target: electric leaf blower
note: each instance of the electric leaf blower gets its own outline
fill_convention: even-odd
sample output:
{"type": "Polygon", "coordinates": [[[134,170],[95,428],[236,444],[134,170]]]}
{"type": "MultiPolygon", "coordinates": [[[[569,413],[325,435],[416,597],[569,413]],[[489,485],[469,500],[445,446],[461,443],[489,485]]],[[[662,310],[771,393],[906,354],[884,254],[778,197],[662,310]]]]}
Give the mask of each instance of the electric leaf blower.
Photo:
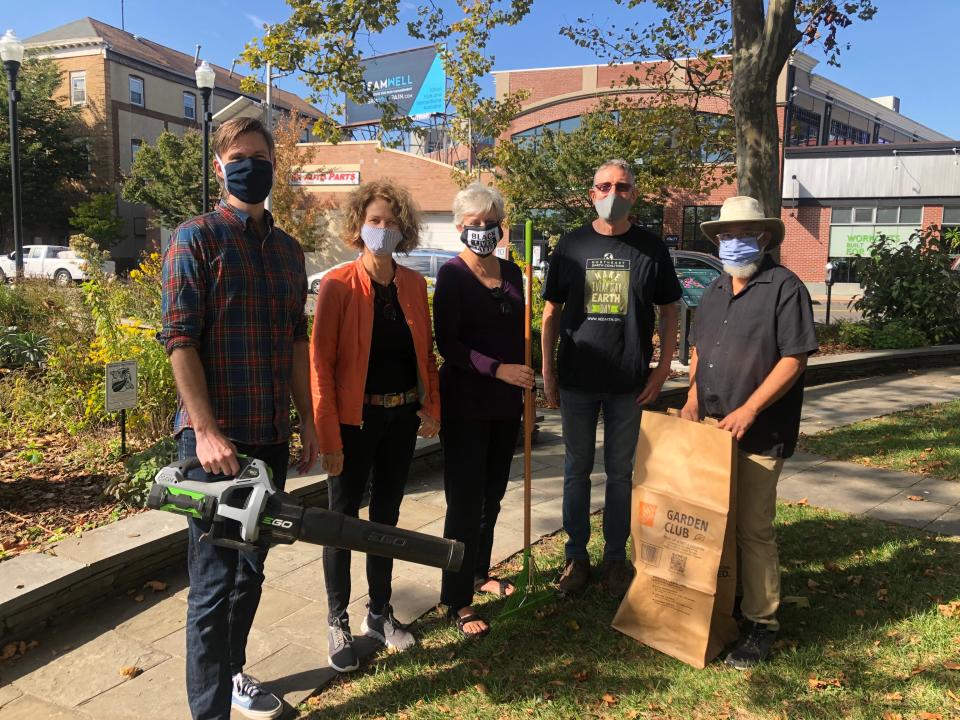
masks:
{"type": "Polygon", "coordinates": [[[147,501],[148,508],[190,516],[211,523],[210,530],[201,536],[201,540],[220,546],[241,550],[249,550],[298,541],[358,551],[453,571],[460,569],[464,552],[463,543],[352,517],[320,508],[307,508],[290,494],[277,491],[267,465],[262,460],[242,457],[240,470],[236,477],[218,481],[188,480],[188,473],[201,465],[196,457],[169,464],[157,473],[147,501]]]}

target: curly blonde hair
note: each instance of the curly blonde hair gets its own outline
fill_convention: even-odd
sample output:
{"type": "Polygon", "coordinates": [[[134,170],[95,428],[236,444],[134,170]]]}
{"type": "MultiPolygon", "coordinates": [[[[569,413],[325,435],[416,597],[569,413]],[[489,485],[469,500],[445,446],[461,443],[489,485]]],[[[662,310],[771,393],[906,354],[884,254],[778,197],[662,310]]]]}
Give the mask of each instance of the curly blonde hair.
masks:
{"type": "Polygon", "coordinates": [[[389,179],[367,182],[348,194],[340,210],[340,237],[348,247],[361,250],[365,247],[359,233],[364,222],[367,208],[374,199],[380,198],[388,203],[403,237],[396,251],[406,253],[418,247],[421,228],[420,215],[411,195],[406,189],[389,179]]]}

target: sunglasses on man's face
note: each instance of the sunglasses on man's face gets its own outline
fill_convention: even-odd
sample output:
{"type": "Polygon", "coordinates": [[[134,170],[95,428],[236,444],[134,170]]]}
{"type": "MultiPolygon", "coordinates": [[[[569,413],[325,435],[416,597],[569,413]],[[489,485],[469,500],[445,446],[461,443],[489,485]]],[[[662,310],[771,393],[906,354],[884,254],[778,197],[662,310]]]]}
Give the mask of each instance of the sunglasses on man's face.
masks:
{"type": "Polygon", "coordinates": [[[630,192],[633,188],[632,184],[624,182],[618,182],[614,183],[608,182],[594,184],[595,189],[602,193],[608,193],[612,188],[618,193],[625,193],[630,192]]]}

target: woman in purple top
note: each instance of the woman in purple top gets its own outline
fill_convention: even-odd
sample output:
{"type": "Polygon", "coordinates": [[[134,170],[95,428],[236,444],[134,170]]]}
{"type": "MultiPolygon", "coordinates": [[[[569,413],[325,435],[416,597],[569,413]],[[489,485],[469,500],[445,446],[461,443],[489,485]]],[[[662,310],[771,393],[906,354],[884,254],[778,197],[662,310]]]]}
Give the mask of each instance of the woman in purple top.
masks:
{"type": "Polygon", "coordinates": [[[534,387],[534,371],[524,364],[524,308],[522,274],[515,263],[497,258],[493,252],[502,237],[505,201],[495,189],[476,183],[459,192],[453,206],[454,219],[466,249],[439,269],[433,302],[436,344],[444,362],[440,369],[441,415],[444,420],[441,433],[444,456],[444,482],[447,507],[444,536],[464,542],[465,554],[461,571],[443,573],[441,600],[465,637],[477,638],[488,634],[490,625],[472,607],[474,592],[508,595],[515,589],[510,583],[488,576],[494,530],[518,437],[522,408],[522,389],[534,387]]]}

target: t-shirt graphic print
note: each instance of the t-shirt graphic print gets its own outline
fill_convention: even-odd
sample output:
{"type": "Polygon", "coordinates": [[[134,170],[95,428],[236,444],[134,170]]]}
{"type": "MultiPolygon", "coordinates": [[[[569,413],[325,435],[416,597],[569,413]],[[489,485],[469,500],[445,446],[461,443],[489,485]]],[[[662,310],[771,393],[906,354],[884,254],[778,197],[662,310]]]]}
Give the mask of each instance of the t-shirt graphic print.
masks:
{"type": "Polygon", "coordinates": [[[612,253],[605,253],[603,257],[598,259],[587,259],[585,265],[585,286],[584,293],[585,305],[584,310],[587,320],[618,321],[628,313],[630,293],[630,260],[615,258],[612,253]]]}

